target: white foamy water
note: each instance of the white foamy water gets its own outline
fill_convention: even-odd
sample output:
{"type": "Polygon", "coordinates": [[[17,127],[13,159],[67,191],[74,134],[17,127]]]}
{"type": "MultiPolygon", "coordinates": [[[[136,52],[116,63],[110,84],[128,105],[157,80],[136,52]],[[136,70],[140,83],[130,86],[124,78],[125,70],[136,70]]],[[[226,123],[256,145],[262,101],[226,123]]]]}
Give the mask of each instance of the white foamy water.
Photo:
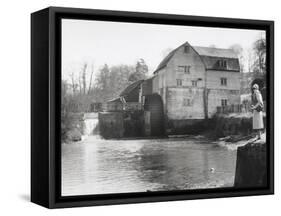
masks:
{"type": "Polygon", "coordinates": [[[86,137],[94,134],[94,130],[97,128],[98,124],[98,113],[93,113],[93,112],[91,113],[85,113],[84,116],[84,128],[83,133],[84,137],[86,137]]]}
{"type": "Polygon", "coordinates": [[[84,130],[84,135],[93,135],[93,132],[96,127],[97,127],[98,123],[98,119],[85,119],[84,122],[85,127],[84,130]]]}

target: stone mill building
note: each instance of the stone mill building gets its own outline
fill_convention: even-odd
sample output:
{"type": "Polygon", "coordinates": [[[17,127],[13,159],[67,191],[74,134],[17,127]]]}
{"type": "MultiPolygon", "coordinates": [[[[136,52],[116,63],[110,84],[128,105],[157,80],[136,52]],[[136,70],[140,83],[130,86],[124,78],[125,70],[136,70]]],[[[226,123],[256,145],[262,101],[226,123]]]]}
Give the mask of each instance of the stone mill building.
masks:
{"type": "Polygon", "coordinates": [[[131,131],[134,127],[136,132],[129,132],[128,136],[156,136],[168,134],[187,134],[193,130],[197,130],[195,126],[209,118],[216,113],[218,107],[227,107],[240,104],[240,71],[239,60],[233,50],[216,48],[191,46],[188,41],[169,53],[162,61],[154,72],[151,78],[144,80],[140,80],[126,87],[116,99],[107,102],[107,110],[111,113],[104,113],[104,118],[101,118],[103,122],[109,121],[104,125],[116,125],[114,130],[110,129],[107,131],[116,131],[120,130],[120,137],[126,136],[126,132],[131,131]]]}
{"type": "Polygon", "coordinates": [[[164,114],[166,119],[166,128],[169,133],[169,129],[178,130],[192,124],[197,121],[211,117],[216,111],[218,106],[228,106],[240,103],[240,69],[238,57],[232,49],[224,49],[192,46],[186,42],[168,54],[162,61],[154,72],[153,83],[153,93],[159,94],[162,97],[164,114]]]}

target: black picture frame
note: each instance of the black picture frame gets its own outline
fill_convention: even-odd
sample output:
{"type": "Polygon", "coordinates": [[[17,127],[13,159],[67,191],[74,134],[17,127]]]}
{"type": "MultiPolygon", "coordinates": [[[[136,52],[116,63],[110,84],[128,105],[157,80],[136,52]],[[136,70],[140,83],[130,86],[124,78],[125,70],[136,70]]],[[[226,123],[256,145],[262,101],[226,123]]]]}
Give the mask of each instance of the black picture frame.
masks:
{"type": "Polygon", "coordinates": [[[31,132],[31,201],[48,208],[57,208],[102,205],[181,200],[244,196],[274,194],[274,188],[274,76],[274,21],[236,19],[193,16],[147,13],[116,11],[70,8],[50,7],[45,9],[32,13],[31,18],[31,132]],[[267,93],[267,98],[270,98],[267,105],[267,161],[268,169],[267,178],[268,186],[263,188],[233,188],[203,189],[183,191],[147,192],[137,193],[93,195],[64,197],[60,196],[61,186],[61,170],[60,161],[61,157],[60,132],[60,118],[61,58],[61,19],[63,18],[125,22],[136,23],[147,23],[198,26],[228,28],[251,29],[258,29],[266,31],[267,43],[267,86],[269,87],[267,93]]]}

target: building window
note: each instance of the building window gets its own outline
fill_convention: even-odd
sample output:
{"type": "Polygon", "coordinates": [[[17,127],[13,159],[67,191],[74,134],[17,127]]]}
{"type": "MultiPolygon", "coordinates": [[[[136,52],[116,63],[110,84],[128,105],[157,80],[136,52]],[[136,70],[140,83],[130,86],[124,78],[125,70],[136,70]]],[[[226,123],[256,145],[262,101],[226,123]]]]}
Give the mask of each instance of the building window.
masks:
{"type": "Polygon", "coordinates": [[[226,69],[227,67],[227,60],[224,60],[222,59],[218,61],[219,68],[221,68],[226,69]]]}
{"type": "Polygon", "coordinates": [[[230,94],[239,94],[241,92],[238,90],[230,90],[230,94]]]}
{"type": "Polygon", "coordinates": [[[190,49],[190,46],[184,46],[184,53],[189,53],[190,49]]]}
{"type": "Polygon", "coordinates": [[[190,74],[190,70],[191,66],[185,66],[184,73],[186,74],[190,74]]]}
{"type": "Polygon", "coordinates": [[[192,86],[195,87],[197,87],[197,81],[192,80],[194,81],[192,81],[192,86]]]}
{"type": "Polygon", "coordinates": [[[191,100],[187,98],[184,98],[183,101],[183,106],[191,106],[191,100]]]}
{"type": "Polygon", "coordinates": [[[221,78],[221,85],[223,86],[227,86],[227,78],[221,78]]]}
{"type": "Polygon", "coordinates": [[[221,102],[221,106],[223,107],[227,106],[227,99],[222,99],[221,102]]]}
{"type": "Polygon", "coordinates": [[[190,70],[191,66],[178,66],[178,70],[177,71],[181,73],[190,74],[190,70]]]}
{"type": "Polygon", "coordinates": [[[182,86],[182,79],[178,79],[176,80],[177,82],[177,86],[182,86]]]}
{"type": "Polygon", "coordinates": [[[178,66],[178,72],[183,73],[185,70],[185,66],[178,66]]]}
{"type": "Polygon", "coordinates": [[[227,61],[225,60],[223,60],[223,68],[227,68],[227,61]]]}

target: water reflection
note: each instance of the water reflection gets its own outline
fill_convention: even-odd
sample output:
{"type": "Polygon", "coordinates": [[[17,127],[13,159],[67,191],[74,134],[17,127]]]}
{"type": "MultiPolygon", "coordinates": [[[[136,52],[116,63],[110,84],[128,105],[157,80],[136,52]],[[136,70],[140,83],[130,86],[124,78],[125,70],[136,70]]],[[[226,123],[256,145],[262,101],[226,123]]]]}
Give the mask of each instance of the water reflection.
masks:
{"type": "Polygon", "coordinates": [[[226,149],[208,141],[203,139],[175,139],[131,140],[104,140],[91,136],[82,142],[70,144],[64,144],[62,147],[62,195],[69,195],[99,194],[110,193],[138,192],[149,191],[204,188],[233,186],[234,176],[236,156],[236,151],[226,149]]]}

